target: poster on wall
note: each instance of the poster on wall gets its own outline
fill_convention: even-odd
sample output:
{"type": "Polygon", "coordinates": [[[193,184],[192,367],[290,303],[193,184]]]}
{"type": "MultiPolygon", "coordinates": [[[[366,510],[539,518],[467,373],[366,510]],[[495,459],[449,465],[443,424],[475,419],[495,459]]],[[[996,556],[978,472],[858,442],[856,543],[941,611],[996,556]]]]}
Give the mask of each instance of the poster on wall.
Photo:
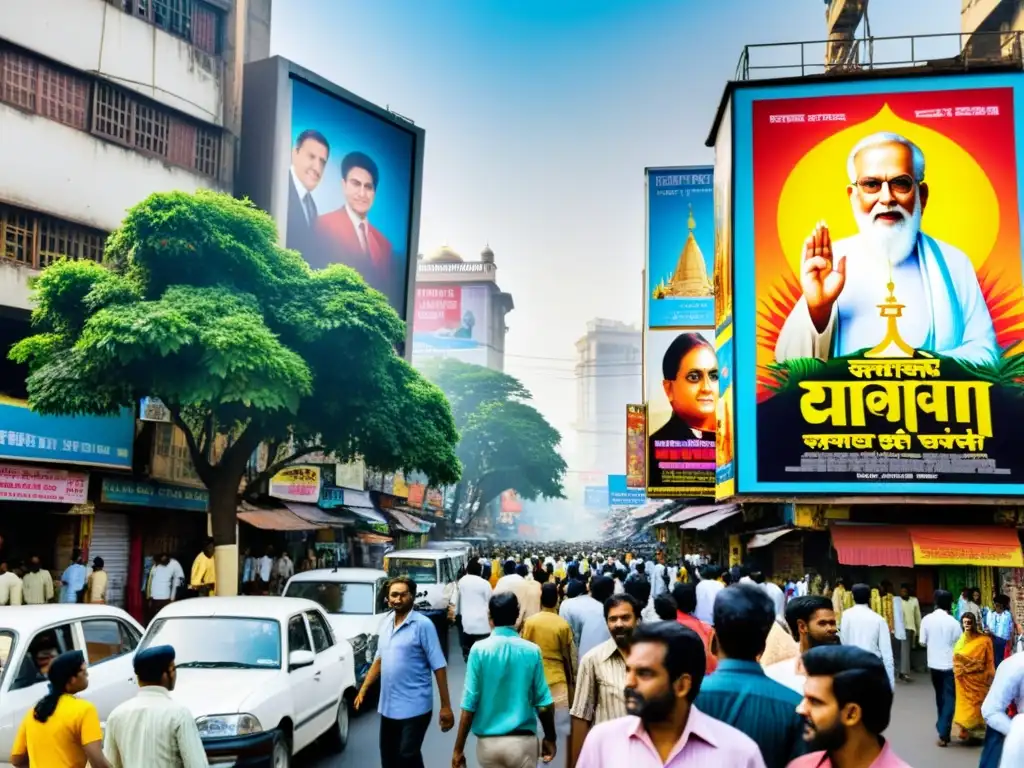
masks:
{"type": "Polygon", "coordinates": [[[321,484],[320,468],[316,466],[290,466],[281,470],[270,479],[268,495],[283,500],[316,504],[320,498],[321,484]]]}
{"type": "Polygon", "coordinates": [[[715,496],[716,429],[719,373],[714,341],[714,330],[650,331],[648,335],[646,365],[648,412],[647,492],[648,498],[667,498],[715,496]]]}
{"type": "Polygon", "coordinates": [[[646,421],[647,413],[645,404],[626,404],[626,485],[630,488],[646,488],[646,453],[647,449],[646,434],[646,421]]]}
{"type": "Polygon", "coordinates": [[[714,266],[713,167],[686,167],[682,168],[647,168],[647,316],[649,328],[714,326],[714,294],[712,278],[714,266]]]}
{"type": "Polygon", "coordinates": [[[419,284],[416,289],[413,327],[414,359],[418,360],[429,357],[451,357],[470,364],[487,365],[490,289],[487,285],[468,286],[435,284],[419,284]]]}
{"type": "Polygon", "coordinates": [[[752,181],[752,193],[737,197],[734,213],[736,381],[738,492],[1024,494],[1024,460],[1016,427],[1024,413],[1024,338],[1017,132],[1018,77],[990,74],[948,79],[824,83],[778,88],[740,89],[733,98],[736,178],[752,181]]]}
{"type": "Polygon", "coordinates": [[[334,264],[344,264],[356,270],[370,286],[382,292],[400,315],[406,318],[412,212],[415,187],[414,173],[418,129],[407,127],[321,89],[301,79],[292,76],[291,136],[288,173],[287,246],[300,252],[311,267],[321,269],[334,264]]]}

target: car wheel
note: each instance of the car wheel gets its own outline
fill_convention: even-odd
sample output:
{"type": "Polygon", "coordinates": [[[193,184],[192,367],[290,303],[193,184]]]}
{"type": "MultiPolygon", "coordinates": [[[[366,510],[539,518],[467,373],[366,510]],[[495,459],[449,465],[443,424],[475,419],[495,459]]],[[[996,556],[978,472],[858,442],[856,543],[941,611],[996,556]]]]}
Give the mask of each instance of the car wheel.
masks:
{"type": "Polygon", "coordinates": [[[291,764],[291,746],[286,736],[282,732],[277,732],[273,745],[271,764],[272,768],[290,768],[291,764]]]}
{"type": "Polygon", "coordinates": [[[349,703],[344,695],[339,703],[336,715],[336,720],[334,724],[327,733],[326,740],[332,751],[339,753],[345,749],[349,737],[350,723],[349,703]]]}

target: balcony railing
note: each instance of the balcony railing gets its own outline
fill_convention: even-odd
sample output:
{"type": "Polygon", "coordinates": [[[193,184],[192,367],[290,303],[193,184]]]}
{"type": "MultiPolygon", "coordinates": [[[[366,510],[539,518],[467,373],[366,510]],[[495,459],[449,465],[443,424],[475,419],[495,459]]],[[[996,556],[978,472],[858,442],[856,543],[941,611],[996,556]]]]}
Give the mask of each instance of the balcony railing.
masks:
{"type": "Polygon", "coordinates": [[[868,37],[750,45],[745,46],[737,67],[734,80],[752,80],[847,74],[852,71],[879,72],[916,69],[941,71],[958,70],[964,71],[989,67],[1024,67],[1022,52],[1022,31],[954,33],[908,36],[868,37]]]}

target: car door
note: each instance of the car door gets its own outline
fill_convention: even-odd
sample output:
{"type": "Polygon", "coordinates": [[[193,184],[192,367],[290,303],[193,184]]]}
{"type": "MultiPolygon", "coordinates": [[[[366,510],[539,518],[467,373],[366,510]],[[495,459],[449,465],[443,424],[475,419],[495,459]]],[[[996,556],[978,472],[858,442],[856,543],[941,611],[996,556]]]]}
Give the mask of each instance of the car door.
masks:
{"type": "MultiPolygon", "coordinates": [[[[294,721],[294,737],[293,751],[296,752],[311,743],[319,734],[315,723],[317,707],[323,697],[321,678],[316,677],[317,668],[315,664],[296,669],[289,668],[289,686],[292,694],[294,721]]],[[[286,661],[293,651],[302,650],[313,652],[313,647],[308,627],[302,612],[290,617],[288,621],[286,661]]]]}
{"type": "Polygon", "coordinates": [[[112,616],[85,618],[78,623],[78,628],[81,633],[81,647],[85,653],[89,669],[89,697],[96,705],[101,722],[105,722],[111,711],[119,704],[133,697],[137,692],[137,683],[133,667],[133,653],[140,640],[140,635],[136,629],[120,619],[112,616]]]}
{"type": "Polygon", "coordinates": [[[333,725],[336,719],[336,704],[346,689],[355,687],[354,665],[351,648],[347,642],[340,642],[335,638],[325,615],[318,610],[312,609],[306,612],[306,617],[311,633],[316,660],[314,678],[319,679],[322,697],[317,707],[316,725],[321,734],[333,725]]]}
{"type": "MultiPolygon", "coordinates": [[[[10,754],[16,732],[26,712],[47,693],[48,683],[36,664],[36,653],[47,651],[51,659],[61,653],[77,649],[73,622],[65,622],[43,628],[30,635],[21,636],[9,660],[11,667],[3,676],[3,688],[0,694],[0,761],[6,760],[10,754]]],[[[91,699],[88,690],[82,693],[84,698],[91,699]]]]}

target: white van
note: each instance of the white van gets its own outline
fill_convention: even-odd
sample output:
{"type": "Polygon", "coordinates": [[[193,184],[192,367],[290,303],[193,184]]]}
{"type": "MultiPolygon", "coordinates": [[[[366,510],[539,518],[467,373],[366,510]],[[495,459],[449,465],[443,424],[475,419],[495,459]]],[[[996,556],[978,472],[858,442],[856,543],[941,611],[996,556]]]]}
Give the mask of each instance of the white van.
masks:
{"type": "Polygon", "coordinates": [[[461,569],[467,565],[467,557],[461,550],[410,549],[406,550],[394,550],[384,556],[384,568],[388,577],[407,576],[417,584],[416,607],[423,609],[444,610],[455,603],[458,576],[461,569]]]}

